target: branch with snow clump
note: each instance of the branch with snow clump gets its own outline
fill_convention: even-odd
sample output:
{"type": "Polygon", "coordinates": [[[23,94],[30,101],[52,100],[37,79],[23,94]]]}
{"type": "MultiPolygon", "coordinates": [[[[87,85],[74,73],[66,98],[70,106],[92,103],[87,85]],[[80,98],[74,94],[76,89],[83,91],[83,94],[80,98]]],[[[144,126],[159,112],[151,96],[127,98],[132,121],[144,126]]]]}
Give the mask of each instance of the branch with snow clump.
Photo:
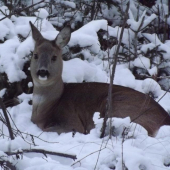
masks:
{"type": "Polygon", "coordinates": [[[150,17],[149,15],[146,19],[146,11],[144,11],[142,15],[139,19],[139,21],[135,21],[135,20],[134,18],[131,10],[129,10],[129,18],[131,18],[127,20],[127,22],[130,26],[130,29],[135,32],[137,32],[141,31],[148,26],[151,22],[157,18],[158,17],[154,14],[153,13],[150,17]]]}

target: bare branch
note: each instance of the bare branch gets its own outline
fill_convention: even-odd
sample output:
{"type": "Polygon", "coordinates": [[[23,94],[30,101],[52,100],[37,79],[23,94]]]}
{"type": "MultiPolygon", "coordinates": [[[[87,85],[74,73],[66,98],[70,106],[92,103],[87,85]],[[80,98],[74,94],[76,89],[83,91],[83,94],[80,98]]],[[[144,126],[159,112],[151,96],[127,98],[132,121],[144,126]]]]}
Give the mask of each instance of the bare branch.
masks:
{"type": "Polygon", "coordinates": [[[12,152],[5,152],[8,156],[21,154],[26,153],[32,153],[30,152],[40,153],[44,154],[46,157],[46,154],[58,156],[68,158],[70,158],[74,160],[77,159],[76,155],[72,155],[64,153],[59,152],[55,152],[42,149],[23,149],[22,151],[12,152]]]}

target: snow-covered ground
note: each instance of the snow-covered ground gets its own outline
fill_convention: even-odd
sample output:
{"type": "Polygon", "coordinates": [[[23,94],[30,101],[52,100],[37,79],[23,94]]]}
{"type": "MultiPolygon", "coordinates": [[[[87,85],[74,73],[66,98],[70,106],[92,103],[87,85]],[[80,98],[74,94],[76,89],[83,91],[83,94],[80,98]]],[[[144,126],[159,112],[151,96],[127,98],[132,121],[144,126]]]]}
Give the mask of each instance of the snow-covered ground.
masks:
{"type": "MultiPolygon", "coordinates": [[[[30,121],[32,110],[32,106],[27,103],[32,99],[32,94],[23,94],[17,97],[22,101],[19,105],[9,108],[8,111],[13,119],[15,125],[11,122],[13,128],[18,128],[23,134],[17,136],[12,142],[7,136],[0,136],[0,159],[5,159],[5,152],[10,151],[16,151],[24,149],[44,149],[50,151],[70,154],[78,156],[76,160],[64,157],[39,154],[35,153],[29,153],[25,154],[18,159],[15,157],[8,157],[11,162],[20,170],[97,170],[112,170],[110,169],[121,170],[124,166],[129,170],[159,170],[170,169],[170,126],[166,126],[162,127],[155,138],[149,137],[145,129],[138,125],[131,123],[128,117],[124,119],[113,118],[113,122],[115,127],[115,134],[110,140],[108,136],[100,140],[100,130],[103,120],[99,119],[99,113],[95,113],[94,117],[95,127],[88,135],[77,133],[72,138],[72,132],[59,134],[50,132],[43,132],[34,124],[30,121]],[[128,134],[122,137],[123,126],[130,127],[128,134]],[[35,136],[34,141],[31,135],[35,136]]],[[[64,69],[62,75],[64,82],[80,82],[85,81],[90,82],[92,81],[109,83],[109,78],[108,71],[109,65],[107,61],[103,61],[100,57],[100,45],[96,32],[101,29],[107,30],[107,20],[98,20],[89,23],[80,29],[72,33],[71,39],[68,45],[71,47],[78,44],[82,47],[90,46],[89,51],[84,50],[84,54],[86,55],[88,60],[83,61],[77,58],[68,61],[64,61],[64,69]]],[[[26,78],[26,75],[22,70],[24,63],[28,60],[27,56],[34,48],[34,42],[31,36],[29,21],[35,22],[36,17],[15,17],[13,16],[11,20],[7,19],[0,21],[0,39],[8,38],[4,43],[0,45],[0,73],[6,72],[10,83],[26,78]],[[17,33],[27,38],[22,43],[18,40],[17,33]]],[[[135,80],[135,78],[129,69],[129,64],[119,64],[116,69],[116,73],[114,83],[120,85],[135,89],[144,93],[153,92],[156,96],[158,101],[165,93],[155,81],[148,78],[143,81],[135,80]]],[[[58,33],[51,23],[44,19],[49,14],[42,11],[42,15],[39,20],[38,28],[41,28],[41,32],[44,37],[50,40],[54,39],[58,33]]],[[[154,69],[150,70],[150,62],[145,56],[139,56],[131,65],[136,66],[145,67],[153,74],[157,71],[154,69]]],[[[170,94],[168,92],[159,102],[165,110],[170,111],[170,94]]],[[[9,135],[6,126],[0,122],[1,133],[9,135]]],[[[109,27],[109,34],[117,34],[118,28],[113,28],[109,27]]],[[[0,91],[0,96],[3,96],[5,89],[0,91]]],[[[143,52],[149,47],[143,46],[143,52]]],[[[114,54],[114,47],[109,51],[114,54]]],[[[0,14],[0,18],[4,17],[0,14]]],[[[31,81],[28,85],[31,86],[31,81]]],[[[127,35],[125,34],[124,40],[127,35]]],[[[135,27],[135,24],[131,26],[135,27]]]]}

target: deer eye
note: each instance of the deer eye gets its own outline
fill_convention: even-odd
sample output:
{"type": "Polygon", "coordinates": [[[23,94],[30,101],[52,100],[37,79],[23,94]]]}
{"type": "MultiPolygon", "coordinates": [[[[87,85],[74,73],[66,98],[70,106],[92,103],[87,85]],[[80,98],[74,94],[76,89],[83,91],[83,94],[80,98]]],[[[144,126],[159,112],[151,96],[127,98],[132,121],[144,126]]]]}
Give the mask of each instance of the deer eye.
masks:
{"type": "Polygon", "coordinates": [[[38,55],[36,54],[34,54],[34,59],[38,59],[38,55]]]}
{"type": "Polygon", "coordinates": [[[58,56],[54,56],[50,59],[53,61],[56,61],[57,57],[58,56]]]}

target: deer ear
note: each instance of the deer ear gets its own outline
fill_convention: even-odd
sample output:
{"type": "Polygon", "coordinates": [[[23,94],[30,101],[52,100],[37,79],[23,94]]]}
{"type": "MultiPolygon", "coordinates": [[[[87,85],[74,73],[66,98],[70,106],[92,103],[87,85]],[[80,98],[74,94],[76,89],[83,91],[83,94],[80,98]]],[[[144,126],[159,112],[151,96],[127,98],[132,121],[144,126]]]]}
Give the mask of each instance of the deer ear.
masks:
{"type": "Polygon", "coordinates": [[[31,21],[29,22],[31,27],[32,32],[32,36],[33,38],[36,42],[42,39],[43,39],[43,38],[41,34],[37,28],[33,25],[31,21]]]}
{"type": "Polygon", "coordinates": [[[67,26],[63,28],[57,36],[55,40],[56,45],[60,47],[61,48],[68,44],[69,41],[71,36],[71,28],[68,26],[67,26]]]}

